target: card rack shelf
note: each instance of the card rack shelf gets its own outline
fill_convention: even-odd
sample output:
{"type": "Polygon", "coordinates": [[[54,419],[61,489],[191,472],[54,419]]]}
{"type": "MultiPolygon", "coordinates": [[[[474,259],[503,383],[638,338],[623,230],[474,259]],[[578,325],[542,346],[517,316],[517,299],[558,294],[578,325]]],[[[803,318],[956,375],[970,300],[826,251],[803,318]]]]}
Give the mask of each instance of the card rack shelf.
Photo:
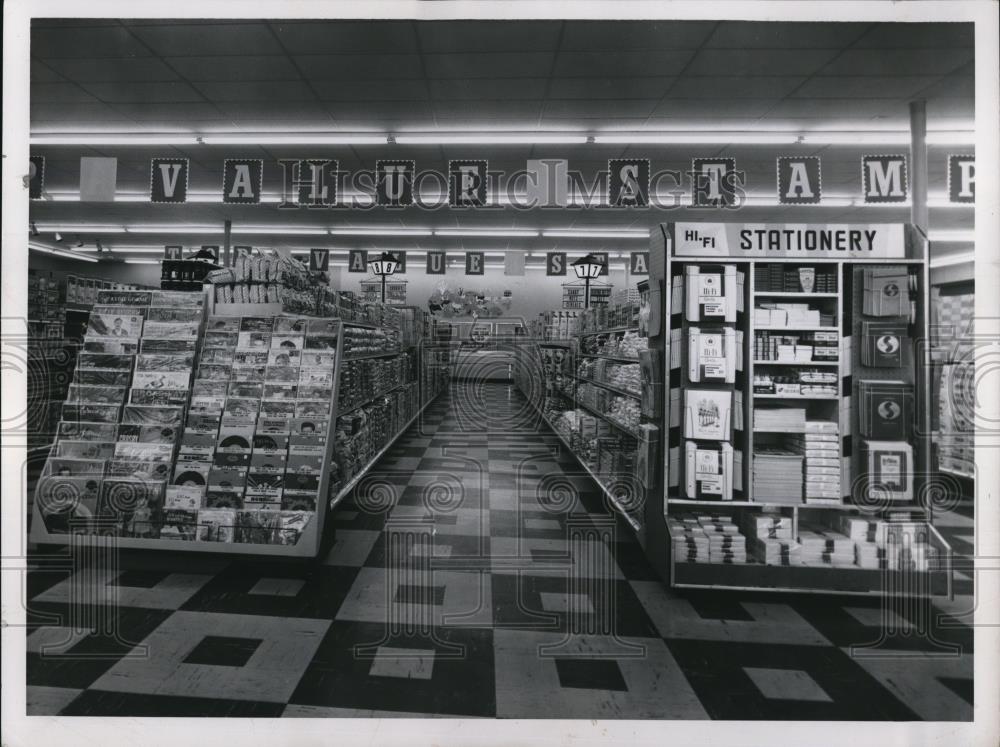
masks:
{"type": "MultiPolygon", "coordinates": [[[[931,488],[924,479],[930,464],[930,443],[926,436],[929,398],[918,351],[902,360],[898,371],[861,366],[863,338],[863,302],[866,269],[901,269],[910,279],[913,311],[905,325],[914,352],[926,348],[929,269],[926,260],[926,243],[913,227],[899,226],[899,242],[885,258],[827,259],[818,253],[805,256],[719,250],[715,243],[703,253],[698,245],[674,239],[693,231],[724,238],[728,229],[738,235],[738,227],[725,224],[662,224],[660,241],[666,243],[666,307],[674,345],[681,341],[682,348],[667,356],[666,372],[671,390],[665,414],[669,457],[666,461],[664,515],[669,527],[666,551],[671,585],[681,587],[880,595],[892,588],[914,594],[951,594],[953,580],[951,547],[933,525],[933,513],[922,500],[931,488]],[[742,392],[742,432],[734,431],[734,450],[743,452],[742,465],[735,459],[732,500],[688,496],[684,488],[684,390],[692,385],[687,378],[688,320],[685,313],[686,287],[682,281],[687,267],[734,267],[745,276],[744,305],[737,311],[735,326],[744,332],[742,346],[743,371],[737,371],[733,388],[742,392]],[[791,529],[790,541],[800,550],[804,531],[813,537],[815,527],[839,528],[841,515],[918,531],[937,555],[927,572],[908,572],[843,564],[807,564],[788,559],[768,564],[752,550],[747,539],[746,560],[708,560],[693,550],[702,540],[691,539],[690,528],[699,517],[728,517],[741,528],[772,517],[791,529]],[[907,432],[914,456],[906,468],[915,481],[908,500],[878,500],[861,486],[870,485],[859,425],[861,380],[900,378],[914,390],[907,432]],[[810,445],[793,434],[806,432],[778,413],[777,424],[766,428],[754,423],[754,412],[759,408],[805,410],[805,421],[823,420],[837,424],[836,455],[835,495],[825,485],[828,469],[816,470],[825,476],[808,488],[803,472],[803,496],[785,495],[778,501],[754,483],[754,460],[764,447],[794,444],[805,454],[810,445]],[[818,332],[830,332],[840,350],[835,360],[787,359],[787,349],[778,361],[762,354],[754,339],[765,332],[771,335],[798,335],[803,341],[818,332]],[[794,394],[794,387],[783,392],[755,390],[755,376],[772,373],[779,377],[810,370],[835,372],[836,393],[794,394]],[[801,267],[832,274],[837,288],[817,292],[759,287],[757,280],[771,268],[778,276],[801,267]],[[762,304],[806,304],[822,313],[821,321],[756,324],[754,309],[762,304]],[[807,502],[808,494],[819,484],[827,498],[807,502]]],[[[808,453],[831,457],[828,445],[808,453]]],[[[764,484],[773,485],[774,470],[764,473],[764,484]]]]}
{"type": "MultiPolygon", "coordinates": [[[[333,467],[336,463],[336,428],[339,415],[338,408],[344,350],[344,326],[355,326],[370,329],[375,326],[362,322],[331,320],[337,337],[335,352],[332,397],[314,517],[302,530],[294,544],[204,541],[196,539],[166,539],[87,533],[48,532],[35,500],[33,507],[30,541],[45,545],[102,546],[112,548],[142,550],[161,550],[259,556],[277,556],[308,559],[318,555],[327,513],[355,487],[377,460],[417,418],[437,395],[438,389],[414,400],[413,411],[386,440],[368,462],[345,481],[335,481],[333,467]]],[[[281,309],[273,304],[212,304],[212,293],[206,293],[208,317],[264,317],[281,315],[281,309]]],[[[196,371],[204,342],[204,326],[202,322],[196,349],[196,371]]],[[[177,463],[176,447],[170,467],[172,476],[177,463]]],[[[367,399],[368,404],[386,394],[381,392],[367,399]]],[[[418,388],[421,375],[418,363],[416,384],[418,388]]],[[[367,403],[353,403],[352,411],[367,403]]],[[[191,394],[184,410],[185,422],[191,394]]],[[[288,316],[305,317],[301,313],[288,316]]]]}

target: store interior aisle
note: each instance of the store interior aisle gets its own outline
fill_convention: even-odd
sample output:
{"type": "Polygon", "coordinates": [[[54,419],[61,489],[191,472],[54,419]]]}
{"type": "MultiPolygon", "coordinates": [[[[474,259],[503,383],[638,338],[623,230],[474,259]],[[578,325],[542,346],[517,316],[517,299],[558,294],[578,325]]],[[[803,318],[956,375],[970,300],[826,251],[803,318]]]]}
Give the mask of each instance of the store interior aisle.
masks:
{"type": "Polygon", "coordinates": [[[329,518],[335,540],[315,565],[202,558],[173,554],[128,554],[117,569],[72,570],[54,558],[29,575],[28,714],[182,716],[467,716],[539,718],[958,719],[970,717],[972,631],[962,620],[961,600],[930,632],[912,629],[922,610],[892,621],[901,635],[881,641],[885,613],[878,599],[671,591],[651,569],[632,533],[614,518],[597,488],[516,389],[504,383],[455,383],[431,405],[329,518]],[[957,643],[962,654],[928,658],[957,643]],[[866,644],[878,655],[860,656],[852,648],[866,644]],[[88,603],[71,607],[69,601],[82,592],[88,603]]]}

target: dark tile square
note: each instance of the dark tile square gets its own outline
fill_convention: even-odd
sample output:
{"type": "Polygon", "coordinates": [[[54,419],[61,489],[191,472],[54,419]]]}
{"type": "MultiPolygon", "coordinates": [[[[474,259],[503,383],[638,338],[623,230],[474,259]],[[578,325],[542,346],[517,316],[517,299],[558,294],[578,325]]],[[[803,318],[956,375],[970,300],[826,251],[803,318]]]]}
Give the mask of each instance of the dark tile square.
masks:
{"type": "Polygon", "coordinates": [[[974,680],[969,678],[937,677],[938,681],[947,687],[971,706],[974,705],[974,680]]]}
{"type": "Polygon", "coordinates": [[[728,596],[710,595],[698,593],[693,593],[688,596],[688,600],[700,617],[707,620],[753,621],[754,619],[740,603],[739,601],[728,596]]]}
{"type": "Polygon", "coordinates": [[[493,630],[456,627],[435,628],[410,635],[392,631],[385,623],[363,623],[334,621],[290,699],[292,704],[444,715],[494,717],[496,713],[493,630]],[[431,679],[410,679],[372,675],[373,653],[382,646],[422,650],[434,649],[431,679]]]}
{"type": "Polygon", "coordinates": [[[169,572],[148,570],[127,570],[108,583],[111,585],[138,588],[153,588],[169,576],[169,572]]]}
{"type": "Polygon", "coordinates": [[[428,604],[438,606],[443,604],[446,586],[413,585],[409,584],[401,584],[397,587],[393,602],[405,604],[428,604]]]}
{"type": "Polygon", "coordinates": [[[558,676],[561,687],[570,688],[619,691],[624,692],[628,690],[619,666],[613,659],[587,659],[556,657],[555,663],[558,676]]]}
{"type": "Polygon", "coordinates": [[[263,641],[262,639],[242,638],[222,636],[206,636],[197,644],[183,661],[183,663],[238,667],[244,666],[263,641]]]}
{"type": "Polygon", "coordinates": [[[270,703],[219,698],[204,698],[86,690],[70,703],[60,714],[66,716],[118,716],[147,717],[241,717],[274,718],[280,717],[285,707],[284,703],[270,703]]]}

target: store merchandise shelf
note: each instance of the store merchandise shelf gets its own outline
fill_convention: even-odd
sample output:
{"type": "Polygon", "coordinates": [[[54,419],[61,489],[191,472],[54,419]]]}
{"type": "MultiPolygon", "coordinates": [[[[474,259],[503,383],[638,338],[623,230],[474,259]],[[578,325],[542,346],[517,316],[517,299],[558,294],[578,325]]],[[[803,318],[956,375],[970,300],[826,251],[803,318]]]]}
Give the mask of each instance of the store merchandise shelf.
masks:
{"type": "Polygon", "coordinates": [[[778,297],[801,298],[828,298],[833,299],[838,298],[840,294],[836,292],[828,292],[822,293],[794,291],[761,291],[755,290],[753,294],[756,297],[778,297]]]}
{"type": "Polygon", "coordinates": [[[601,412],[594,407],[563,391],[564,395],[572,399],[575,403],[594,415],[609,423],[621,431],[634,438],[639,439],[638,433],[632,430],[618,421],[601,412]]]}
{"type": "Polygon", "coordinates": [[[971,480],[975,480],[975,473],[969,472],[963,470],[959,470],[944,466],[941,466],[937,469],[942,473],[961,478],[971,480]]]}
{"type": "Polygon", "coordinates": [[[431,403],[439,396],[440,392],[423,404],[417,412],[374,456],[359,473],[353,476],[348,482],[334,497],[329,499],[328,510],[333,510],[357,485],[365,476],[371,468],[394,444],[408,429],[431,403]]]}
{"type": "Polygon", "coordinates": [[[360,356],[344,356],[344,361],[352,361],[399,356],[403,353],[400,351],[395,351],[393,352],[387,352],[375,354],[371,354],[360,356]]]}
{"type": "Polygon", "coordinates": [[[914,582],[913,573],[862,568],[855,566],[825,567],[802,565],[781,566],[750,562],[743,564],[726,564],[675,562],[673,566],[674,585],[683,588],[710,588],[714,589],[820,593],[840,593],[852,595],[882,595],[888,590],[907,589],[913,596],[950,594],[950,567],[925,572],[927,584],[923,586],[914,582]]]}
{"type": "Polygon", "coordinates": [[[839,400],[839,397],[827,395],[823,396],[815,395],[787,395],[765,394],[753,393],[753,399],[772,399],[785,401],[788,400],[803,400],[807,401],[811,400],[828,401],[839,400]]]}
{"type": "Polygon", "coordinates": [[[615,508],[626,522],[636,531],[641,530],[641,524],[627,512],[616,496],[608,489],[599,476],[583,458],[573,450],[569,442],[564,436],[542,412],[535,406],[541,417],[583,468],[601,489],[615,508]]]}
{"type": "Polygon", "coordinates": [[[619,362],[632,363],[639,363],[638,357],[633,358],[625,356],[614,356],[603,354],[579,352],[581,357],[594,358],[600,358],[619,362]]]}
{"type": "Polygon", "coordinates": [[[587,331],[580,333],[580,337],[588,337],[597,335],[633,331],[638,332],[640,328],[633,326],[626,327],[619,327],[597,330],[587,331]]]}
{"type": "Polygon", "coordinates": [[[818,331],[838,331],[838,327],[835,325],[822,326],[824,325],[790,325],[786,326],[754,326],[754,331],[783,332],[818,331]]]}
{"type": "Polygon", "coordinates": [[[641,399],[641,393],[617,387],[605,382],[576,375],[575,378],[580,381],[587,382],[624,396],[628,396],[637,399],[641,399]]]}
{"type": "Polygon", "coordinates": [[[572,347],[575,341],[571,340],[544,340],[537,343],[541,346],[568,347],[572,347]]]}
{"type": "Polygon", "coordinates": [[[337,409],[335,417],[338,417],[349,414],[361,408],[401,387],[415,382],[403,382],[405,383],[395,385],[371,396],[343,410],[337,409]]]}
{"type": "Polygon", "coordinates": [[[754,359],[752,364],[757,365],[782,366],[795,366],[799,367],[816,366],[836,367],[839,366],[839,361],[801,361],[803,362],[795,361],[761,360],[754,359]]]}

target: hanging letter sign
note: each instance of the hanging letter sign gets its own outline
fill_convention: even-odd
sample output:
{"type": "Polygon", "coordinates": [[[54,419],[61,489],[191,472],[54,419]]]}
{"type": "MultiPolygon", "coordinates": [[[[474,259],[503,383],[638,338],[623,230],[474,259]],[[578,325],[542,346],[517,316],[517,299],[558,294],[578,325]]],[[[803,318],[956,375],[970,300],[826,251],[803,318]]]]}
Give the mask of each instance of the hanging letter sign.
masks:
{"type": "Polygon", "coordinates": [[[948,155],[948,185],[949,201],[953,203],[975,203],[975,157],[967,155],[948,155]]]}
{"type": "Polygon", "coordinates": [[[446,274],[446,256],[445,252],[439,251],[428,251],[426,259],[426,274],[446,274]]]}
{"type": "Polygon", "coordinates": [[[643,207],[648,205],[650,170],[650,159],[610,159],[608,169],[608,205],[614,207],[643,207]]]}
{"type": "Polygon", "coordinates": [[[151,203],[186,203],[186,195],[188,186],[189,160],[185,158],[154,158],[151,162],[151,203]]]}
{"type": "Polygon", "coordinates": [[[778,157],[777,162],[778,196],[779,204],[800,205],[820,204],[821,198],[821,166],[819,157],[778,157]]]}
{"type": "Polygon", "coordinates": [[[376,160],[376,203],[380,206],[405,206],[413,204],[413,182],[416,163],[412,160],[376,160]]]}
{"type": "Polygon", "coordinates": [[[451,207],[484,207],[487,202],[487,178],[488,162],[484,160],[451,160],[449,164],[449,203],[451,207]]]}
{"type": "Polygon", "coordinates": [[[864,155],[862,159],[862,175],[864,202],[869,204],[876,203],[898,203],[907,201],[908,191],[906,161],[906,155],[864,155]]]}
{"type": "Polygon", "coordinates": [[[225,159],[224,167],[223,202],[231,204],[256,204],[260,202],[262,186],[263,160],[259,159],[225,159]]]}
{"type": "Polygon", "coordinates": [[[349,272],[368,272],[367,250],[349,250],[348,267],[349,272]]]}
{"type": "Polygon", "coordinates": [[[546,254],[546,272],[547,276],[566,276],[566,254],[561,252],[550,252],[546,254]]]}
{"type": "Polygon", "coordinates": [[[466,252],[466,275],[483,275],[484,273],[485,256],[483,252],[466,252]]]}

